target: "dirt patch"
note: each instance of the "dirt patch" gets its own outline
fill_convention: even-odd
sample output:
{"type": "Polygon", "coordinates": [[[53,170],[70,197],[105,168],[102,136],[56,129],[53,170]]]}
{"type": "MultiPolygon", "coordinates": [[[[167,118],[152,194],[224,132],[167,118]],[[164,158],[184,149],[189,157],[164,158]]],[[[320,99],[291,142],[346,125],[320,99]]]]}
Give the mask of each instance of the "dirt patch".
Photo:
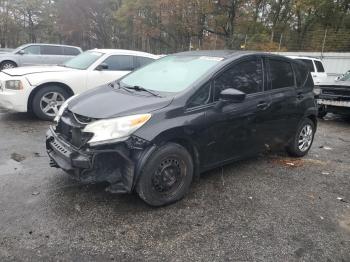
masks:
{"type": "Polygon", "coordinates": [[[11,159],[17,162],[21,162],[25,160],[26,158],[26,157],[20,154],[16,153],[12,153],[11,155],[11,159]]]}
{"type": "Polygon", "coordinates": [[[296,158],[273,158],[269,161],[272,163],[294,168],[304,166],[305,164],[310,165],[308,164],[321,165],[323,166],[328,164],[324,161],[319,160],[315,159],[296,158]]]}
{"type": "Polygon", "coordinates": [[[343,217],[339,222],[340,227],[344,229],[350,233],[350,213],[349,213],[343,217]]]}

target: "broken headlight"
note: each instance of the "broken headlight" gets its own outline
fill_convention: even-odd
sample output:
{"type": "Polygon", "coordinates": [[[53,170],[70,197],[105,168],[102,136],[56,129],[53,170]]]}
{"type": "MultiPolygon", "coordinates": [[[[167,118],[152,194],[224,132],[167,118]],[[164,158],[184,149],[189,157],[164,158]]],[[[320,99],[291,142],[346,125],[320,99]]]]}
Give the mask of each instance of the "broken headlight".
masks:
{"type": "Polygon", "coordinates": [[[94,146],[103,144],[116,142],[123,141],[127,140],[129,136],[142,126],[151,118],[151,114],[139,114],[141,115],[136,115],[104,120],[100,120],[89,124],[84,128],[83,132],[92,133],[93,137],[88,141],[89,145],[94,146]]]}
{"type": "Polygon", "coordinates": [[[59,110],[54,119],[54,122],[57,123],[58,123],[61,117],[68,106],[69,102],[77,96],[78,95],[75,95],[71,97],[65,101],[59,109],[59,110]]]}

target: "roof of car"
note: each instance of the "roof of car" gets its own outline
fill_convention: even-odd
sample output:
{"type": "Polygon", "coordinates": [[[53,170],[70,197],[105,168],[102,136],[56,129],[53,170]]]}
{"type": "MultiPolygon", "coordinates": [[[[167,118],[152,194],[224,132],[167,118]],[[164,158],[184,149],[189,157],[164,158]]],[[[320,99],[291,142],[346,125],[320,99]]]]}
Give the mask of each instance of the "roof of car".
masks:
{"type": "Polygon", "coordinates": [[[247,51],[231,50],[201,50],[199,51],[190,51],[178,53],[175,55],[194,56],[205,56],[214,57],[229,58],[240,55],[247,54],[253,54],[258,52],[247,51]]]}
{"type": "Polygon", "coordinates": [[[256,51],[251,51],[231,50],[203,50],[201,51],[191,51],[183,52],[175,54],[176,55],[189,56],[200,56],[215,57],[222,58],[225,60],[246,55],[253,55],[251,54],[263,55],[272,57],[289,59],[291,59],[285,56],[274,54],[266,52],[256,51]]]}
{"type": "Polygon", "coordinates": [[[309,60],[313,60],[322,61],[319,59],[314,57],[300,56],[286,56],[293,59],[302,59],[309,60]]]}
{"type": "Polygon", "coordinates": [[[88,51],[94,51],[101,52],[107,54],[112,54],[127,55],[140,56],[152,58],[159,58],[159,56],[149,53],[139,51],[120,49],[93,49],[88,51]]]}
{"type": "Polygon", "coordinates": [[[29,44],[25,44],[24,46],[33,45],[41,45],[52,46],[56,46],[71,47],[81,49],[80,47],[76,46],[69,45],[59,44],[55,44],[39,43],[27,43],[29,44]]]}

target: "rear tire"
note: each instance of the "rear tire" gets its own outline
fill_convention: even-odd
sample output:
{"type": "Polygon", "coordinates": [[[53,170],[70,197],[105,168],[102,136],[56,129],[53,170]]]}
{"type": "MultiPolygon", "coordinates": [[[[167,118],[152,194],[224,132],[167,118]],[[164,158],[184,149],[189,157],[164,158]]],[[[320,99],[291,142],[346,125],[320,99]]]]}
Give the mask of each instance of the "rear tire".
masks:
{"type": "Polygon", "coordinates": [[[183,198],[189,190],[193,176],[193,161],[191,156],[187,150],[180,145],[173,143],[168,143],[161,147],[151,155],[143,169],[136,187],[136,190],[141,199],[151,206],[164,206],[175,202],[183,198]]]}
{"type": "Polygon", "coordinates": [[[291,156],[296,157],[302,157],[306,155],[309,151],[313,143],[315,132],[315,125],[314,123],[311,119],[307,118],[302,121],[298,127],[294,136],[291,142],[287,147],[287,151],[291,156]]]}
{"type": "Polygon", "coordinates": [[[1,63],[0,68],[1,71],[7,69],[16,68],[17,66],[17,64],[11,61],[5,61],[1,63]]]}
{"type": "Polygon", "coordinates": [[[68,92],[61,87],[52,85],[53,86],[46,86],[39,90],[35,95],[32,101],[32,110],[35,116],[43,120],[53,120],[55,117],[59,109],[62,105],[70,96],[68,92]]]}

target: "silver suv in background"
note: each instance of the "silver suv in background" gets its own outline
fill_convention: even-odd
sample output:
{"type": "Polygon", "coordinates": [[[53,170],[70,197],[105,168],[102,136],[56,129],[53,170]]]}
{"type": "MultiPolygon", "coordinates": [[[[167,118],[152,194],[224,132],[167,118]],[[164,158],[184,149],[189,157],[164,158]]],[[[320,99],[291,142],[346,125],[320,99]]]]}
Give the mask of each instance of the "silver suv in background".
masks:
{"type": "Polygon", "coordinates": [[[43,44],[27,44],[21,46],[10,52],[6,53],[0,53],[0,70],[18,67],[22,66],[43,65],[50,65],[61,64],[66,61],[77,55],[82,54],[82,49],[78,47],[72,46],[63,45],[43,44]]]}

